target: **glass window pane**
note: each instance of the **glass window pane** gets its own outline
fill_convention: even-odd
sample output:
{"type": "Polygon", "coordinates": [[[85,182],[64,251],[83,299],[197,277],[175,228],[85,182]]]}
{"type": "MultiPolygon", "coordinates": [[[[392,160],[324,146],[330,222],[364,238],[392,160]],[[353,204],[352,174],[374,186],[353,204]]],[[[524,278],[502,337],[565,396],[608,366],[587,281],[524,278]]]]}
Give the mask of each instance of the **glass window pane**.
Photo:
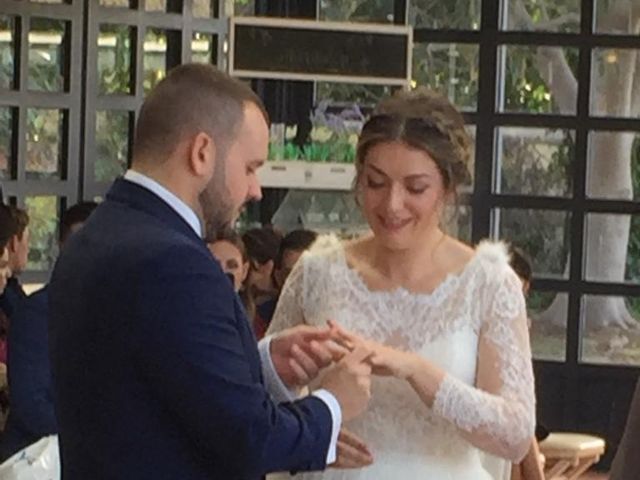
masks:
{"type": "Polygon", "coordinates": [[[633,9],[638,7],[633,2],[616,0],[595,0],[595,24],[594,29],[596,33],[614,34],[637,35],[635,20],[638,14],[633,9]]]}
{"type": "Polygon", "coordinates": [[[475,165],[476,159],[475,155],[476,147],[476,125],[466,125],[466,131],[469,136],[471,140],[470,146],[469,165],[468,163],[467,168],[469,175],[469,182],[458,186],[458,190],[459,194],[472,194],[474,190],[475,180],[475,165]]]}
{"type": "Polygon", "coordinates": [[[464,242],[471,243],[472,223],[472,205],[463,205],[453,206],[446,208],[443,219],[444,224],[443,226],[444,230],[447,234],[464,242]]]}
{"type": "Polygon", "coordinates": [[[447,29],[459,29],[476,30],[480,28],[481,10],[481,0],[433,1],[435,0],[409,0],[409,19],[408,24],[418,28],[447,29]]]}
{"type": "Polygon", "coordinates": [[[575,114],[577,99],[577,83],[576,76],[579,52],[578,48],[568,48],[548,46],[533,47],[527,46],[502,46],[500,51],[501,57],[504,62],[504,73],[501,77],[499,83],[500,100],[498,104],[500,111],[515,112],[542,113],[575,114]]]}
{"type": "Polygon", "coordinates": [[[145,0],[145,10],[151,12],[158,12],[177,13],[181,14],[182,12],[183,0],[145,0]]]}
{"type": "Polygon", "coordinates": [[[144,92],[147,93],[153,89],[166,75],[167,69],[171,67],[168,64],[168,57],[170,50],[179,47],[181,34],[177,31],[164,30],[155,28],[146,29],[144,45],[144,92]]]}
{"type": "Polygon", "coordinates": [[[531,30],[561,32],[578,32],[580,27],[580,0],[556,0],[552,1],[528,0],[503,0],[503,9],[504,15],[503,24],[505,29],[527,31],[531,30]]]}
{"type": "Polygon", "coordinates": [[[461,44],[415,43],[413,53],[413,80],[416,85],[425,85],[448,97],[450,101],[463,110],[477,110],[479,46],[474,44],[461,44]]]}
{"type": "Polygon", "coordinates": [[[102,6],[107,7],[130,8],[130,0],[99,0],[99,4],[102,6]]]}
{"type": "Polygon", "coordinates": [[[634,132],[616,131],[602,131],[598,132],[591,132],[589,136],[589,145],[587,168],[587,179],[586,192],[589,197],[595,198],[629,200],[640,198],[640,134],[634,132]]]}
{"type": "Polygon", "coordinates": [[[192,13],[194,17],[199,18],[213,18],[218,17],[219,7],[219,0],[193,0],[192,9],[192,13]]]}
{"type": "Polygon", "coordinates": [[[32,18],[30,22],[29,41],[28,74],[28,86],[29,90],[56,92],[64,90],[68,91],[68,69],[66,63],[68,58],[69,22],[42,18],[32,18]]]}
{"type": "Polygon", "coordinates": [[[217,35],[210,34],[206,33],[194,32],[191,44],[192,62],[204,63],[209,64],[217,65],[218,41],[217,35]]]}
{"type": "Polygon", "coordinates": [[[60,209],[58,196],[33,196],[25,198],[25,206],[30,218],[29,228],[30,234],[30,248],[28,258],[28,270],[39,271],[47,271],[51,269],[57,252],[58,239],[57,232],[59,222],[58,217],[60,209]]]}
{"type": "Polygon", "coordinates": [[[522,209],[513,209],[495,209],[493,213],[493,221],[499,238],[511,243],[518,247],[531,259],[534,275],[555,278],[568,278],[569,243],[570,221],[571,216],[569,212],[561,211],[522,209]]]}
{"type": "Polygon", "coordinates": [[[231,3],[231,8],[227,7],[228,14],[232,14],[236,16],[251,16],[255,15],[255,0],[225,0],[231,3]]]}
{"type": "Polygon", "coordinates": [[[373,107],[384,97],[391,95],[392,91],[392,87],[388,86],[357,84],[324,82],[316,82],[316,103],[326,102],[331,105],[346,105],[355,103],[362,107],[367,106],[373,107]]]}
{"type": "Polygon", "coordinates": [[[499,177],[496,185],[498,193],[566,197],[571,195],[572,166],[575,153],[574,144],[575,132],[563,130],[553,130],[541,128],[511,127],[502,127],[497,130],[498,140],[497,157],[499,177]]]}
{"type": "Polygon", "coordinates": [[[587,295],[583,297],[582,314],[582,326],[581,361],[590,363],[640,366],[640,330],[637,325],[640,318],[640,297],[627,297],[596,295],[587,295]]]}
{"type": "Polygon", "coordinates": [[[15,35],[16,19],[10,16],[0,15],[0,89],[12,89],[15,85],[15,40],[14,42],[15,35]]]}
{"type": "Polygon", "coordinates": [[[26,155],[26,175],[28,179],[45,179],[52,178],[61,179],[63,154],[64,116],[64,111],[53,109],[27,109],[26,155]]]}
{"type": "Polygon", "coordinates": [[[592,281],[611,282],[620,283],[625,282],[640,283],[640,216],[636,215],[591,213],[586,216],[585,263],[585,278],[592,281]]]}
{"type": "Polygon", "coordinates": [[[145,3],[145,10],[148,11],[158,11],[162,12],[166,11],[167,1],[168,0],[146,0],[145,3]]]}
{"type": "Polygon", "coordinates": [[[568,295],[564,293],[531,291],[527,299],[527,308],[530,324],[530,334],[533,357],[538,360],[564,361],[566,357],[566,345],[568,301],[568,295]]]}
{"type": "Polygon", "coordinates": [[[133,92],[132,83],[132,72],[131,65],[133,38],[133,28],[123,25],[116,25],[102,24],[100,28],[98,42],[98,82],[100,94],[128,94],[133,92]]]}
{"type": "Polygon", "coordinates": [[[634,80],[636,76],[636,58],[640,54],[640,50],[615,48],[593,48],[590,106],[591,114],[597,116],[628,117],[637,117],[640,112],[640,90],[634,80]]]}
{"type": "Polygon", "coordinates": [[[12,108],[2,107],[0,110],[0,179],[8,179],[12,178],[14,170],[13,145],[13,127],[16,110],[12,108]]]}
{"type": "Polygon", "coordinates": [[[131,114],[127,111],[106,110],[108,111],[98,111],[96,115],[96,157],[94,167],[94,173],[96,181],[101,182],[109,182],[125,172],[128,161],[130,137],[131,114]]]}
{"type": "Polygon", "coordinates": [[[393,22],[394,0],[380,0],[376,1],[364,0],[347,1],[341,0],[319,0],[319,20],[336,21],[366,22],[389,23],[393,22]]]}

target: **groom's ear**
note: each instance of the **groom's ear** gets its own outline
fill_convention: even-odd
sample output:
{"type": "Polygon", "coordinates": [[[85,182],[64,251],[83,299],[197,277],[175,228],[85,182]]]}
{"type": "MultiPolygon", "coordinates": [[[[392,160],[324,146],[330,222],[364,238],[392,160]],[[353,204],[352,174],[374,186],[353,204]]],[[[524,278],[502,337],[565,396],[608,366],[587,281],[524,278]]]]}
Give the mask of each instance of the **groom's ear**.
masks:
{"type": "Polygon", "coordinates": [[[199,132],[193,139],[189,148],[188,157],[190,171],[198,177],[204,179],[206,184],[210,181],[215,171],[217,150],[215,142],[211,136],[204,132],[199,132]]]}

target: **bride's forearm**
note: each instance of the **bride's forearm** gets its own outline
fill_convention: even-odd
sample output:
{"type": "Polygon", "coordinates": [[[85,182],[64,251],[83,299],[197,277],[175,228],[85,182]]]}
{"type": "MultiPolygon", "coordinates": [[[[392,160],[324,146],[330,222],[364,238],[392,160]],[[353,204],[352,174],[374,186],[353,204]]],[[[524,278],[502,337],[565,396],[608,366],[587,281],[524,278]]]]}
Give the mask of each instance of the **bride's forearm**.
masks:
{"type": "Polygon", "coordinates": [[[413,354],[411,360],[410,374],[406,378],[409,383],[421,399],[428,407],[432,407],[436,394],[445,375],[445,371],[416,354],[413,354]]]}

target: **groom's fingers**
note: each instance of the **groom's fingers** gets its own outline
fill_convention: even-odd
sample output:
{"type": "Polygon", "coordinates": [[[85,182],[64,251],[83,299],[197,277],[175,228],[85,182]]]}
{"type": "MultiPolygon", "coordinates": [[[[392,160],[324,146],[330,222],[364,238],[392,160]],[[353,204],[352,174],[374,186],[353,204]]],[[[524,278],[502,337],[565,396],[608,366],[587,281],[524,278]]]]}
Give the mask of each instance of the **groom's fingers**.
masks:
{"type": "Polygon", "coordinates": [[[311,380],[304,369],[298,364],[298,362],[293,359],[289,359],[289,365],[291,369],[295,375],[297,380],[297,384],[302,385],[307,385],[311,380]]]}
{"type": "Polygon", "coordinates": [[[293,345],[291,349],[291,357],[303,368],[310,379],[315,378],[319,371],[319,367],[315,361],[301,348],[297,345],[293,345]]]}
{"type": "Polygon", "coordinates": [[[320,367],[328,366],[333,360],[333,356],[330,350],[325,345],[313,340],[309,345],[310,352],[320,367]]]}

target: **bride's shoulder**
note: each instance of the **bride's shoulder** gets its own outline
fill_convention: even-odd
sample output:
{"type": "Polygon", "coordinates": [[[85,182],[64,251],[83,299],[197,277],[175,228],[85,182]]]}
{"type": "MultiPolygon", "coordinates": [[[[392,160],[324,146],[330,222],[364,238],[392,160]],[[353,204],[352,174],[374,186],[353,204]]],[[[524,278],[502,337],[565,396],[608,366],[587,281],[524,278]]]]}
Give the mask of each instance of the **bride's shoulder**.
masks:
{"type": "Polygon", "coordinates": [[[320,234],[310,248],[305,251],[302,257],[302,262],[306,264],[307,267],[312,266],[318,267],[329,264],[336,263],[341,257],[344,247],[343,241],[336,234],[320,234]]]}
{"type": "Polygon", "coordinates": [[[506,283],[513,283],[518,286],[521,282],[510,266],[511,256],[508,244],[502,241],[482,240],[475,249],[475,255],[477,262],[481,265],[482,269],[485,273],[485,280],[489,283],[498,285],[506,283]]]}
{"type": "Polygon", "coordinates": [[[501,268],[505,268],[509,266],[510,256],[508,247],[504,242],[488,240],[484,240],[479,243],[475,249],[475,256],[481,263],[487,266],[491,266],[501,268]]]}

